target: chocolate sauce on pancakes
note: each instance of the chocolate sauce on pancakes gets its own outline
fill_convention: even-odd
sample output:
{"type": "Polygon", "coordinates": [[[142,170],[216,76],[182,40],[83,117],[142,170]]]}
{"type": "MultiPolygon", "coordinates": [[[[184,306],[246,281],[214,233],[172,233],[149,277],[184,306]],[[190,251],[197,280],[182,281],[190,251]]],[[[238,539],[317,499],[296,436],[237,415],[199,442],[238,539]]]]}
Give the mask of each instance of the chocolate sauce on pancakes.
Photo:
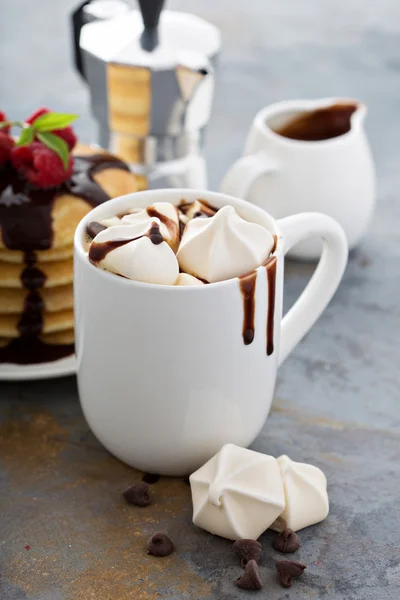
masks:
{"type": "Polygon", "coordinates": [[[111,168],[129,171],[128,165],[111,155],[99,153],[89,156],[74,156],[74,169],[71,178],[58,187],[49,189],[37,189],[23,178],[8,163],[0,168],[0,225],[3,242],[8,249],[24,252],[25,267],[21,274],[22,286],[29,291],[26,297],[24,308],[18,326],[19,338],[11,340],[6,346],[0,349],[0,363],[30,364],[53,361],[73,353],[74,349],[73,344],[63,344],[59,345],[47,344],[40,339],[43,329],[43,318],[44,304],[39,290],[43,287],[46,278],[35,258],[35,251],[50,249],[53,241],[52,210],[54,202],[58,196],[66,194],[72,195],[84,200],[93,207],[109,199],[108,195],[94,179],[94,175],[98,172],[111,168]]]}

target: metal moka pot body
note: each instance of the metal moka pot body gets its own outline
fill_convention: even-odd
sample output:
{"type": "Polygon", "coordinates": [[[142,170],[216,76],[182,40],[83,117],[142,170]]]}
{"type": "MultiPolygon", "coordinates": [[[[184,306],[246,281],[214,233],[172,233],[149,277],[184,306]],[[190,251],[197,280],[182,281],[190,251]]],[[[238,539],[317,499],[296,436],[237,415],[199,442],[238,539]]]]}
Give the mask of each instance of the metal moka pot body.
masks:
{"type": "Polygon", "coordinates": [[[203,19],[186,13],[162,11],[162,3],[155,0],[142,0],[139,10],[124,10],[122,2],[115,0],[118,14],[110,18],[93,18],[96,6],[104,0],[83,4],[74,15],[76,62],[90,89],[92,111],[99,125],[99,143],[128,162],[137,175],[140,188],[181,187],[205,187],[207,183],[205,162],[202,153],[205,129],[209,121],[213,97],[215,65],[220,48],[220,35],[218,29],[203,19]]]}

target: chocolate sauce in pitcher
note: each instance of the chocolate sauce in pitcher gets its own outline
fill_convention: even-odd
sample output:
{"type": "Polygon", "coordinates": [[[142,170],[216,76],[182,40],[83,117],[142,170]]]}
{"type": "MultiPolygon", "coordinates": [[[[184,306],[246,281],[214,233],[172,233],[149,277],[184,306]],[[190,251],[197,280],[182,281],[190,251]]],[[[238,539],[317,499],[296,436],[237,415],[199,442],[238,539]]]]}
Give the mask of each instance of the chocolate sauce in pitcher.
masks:
{"type": "Polygon", "coordinates": [[[327,107],[321,108],[308,112],[302,112],[298,115],[290,119],[280,128],[274,129],[275,133],[290,139],[302,141],[321,141],[341,136],[351,130],[351,116],[359,107],[357,103],[338,103],[327,107]]]}
{"type": "Polygon", "coordinates": [[[44,305],[40,291],[44,286],[46,277],[36,260],[35,251],[50,249],[53,241],[52,210],[56,198],[65,193],[81,198],[94,207],[110,198],[94,179],[95,173],[111,168],[115,168],[128,171],[128,166],[117,158],[107,154],[96,154],[91,156],[74,156],[74,172],[70,179],[58,187],[49,189],[40,189],[36,188],[20,176],[17,171],[7,164],[0,168],[0,225],[3,242],[7,249],[24,252],[24,267],[21,273],[21,284],[27,291],[24,307],[18,326],[19,337],[10,341],[5,347],[0,348],[0,363],[31,364],[52,361],[72,354],[74,350],[73,344],[47,344],[40,339],[43,332],[44,305]]]}

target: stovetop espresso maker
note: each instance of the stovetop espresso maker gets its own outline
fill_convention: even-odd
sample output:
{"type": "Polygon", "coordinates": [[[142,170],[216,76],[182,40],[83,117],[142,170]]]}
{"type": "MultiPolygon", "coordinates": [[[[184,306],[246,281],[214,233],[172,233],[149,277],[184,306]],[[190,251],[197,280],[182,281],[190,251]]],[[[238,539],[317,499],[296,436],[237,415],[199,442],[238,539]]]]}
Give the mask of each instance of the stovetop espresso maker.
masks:
{"type": "Polygon", "coordinates": [[[140,189],[168,187],[207,188],[206,166],[202,153],[205,129],[209,120],[213,96],[215,66],[220,47],[220,32],[216,27],[197,16],[181,12],[163,11],[164,0],[139,0],[139,10],[132,10],[123,0],[89,0],[80,5],[72,16],[76,67],[90,88],[92,112],[99,125],[99,144],[127,161],[137,175],[140,189]]]}

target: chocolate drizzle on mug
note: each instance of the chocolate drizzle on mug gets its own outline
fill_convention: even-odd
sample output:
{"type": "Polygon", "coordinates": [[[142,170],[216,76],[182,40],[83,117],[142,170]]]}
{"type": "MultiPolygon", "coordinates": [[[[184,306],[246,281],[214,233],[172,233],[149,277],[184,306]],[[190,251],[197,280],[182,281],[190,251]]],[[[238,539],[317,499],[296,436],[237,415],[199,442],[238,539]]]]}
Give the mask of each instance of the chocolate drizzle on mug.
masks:
{"type": "Polygon", "coordinates": [[[26,297],[23,311],[18,326],[20,337],[12,340],[4,347],[0,349],[0,363],[7,362],[19,364],[32,364],[56,360],[73,353],[74,348],[73,344],[47,344],[40,339],[43,329],[43,319],[44,305],[39,290],[44,284],[46,278],[36,262],[35,251],[50,249],[53,241],[52,208],[57,197],[67,194],[82,198],[92,206],[96,206],[110,198],[93,178],[95,174],[106,169],[113,168],[129,171],[128,165],[107,153],[88,156],[75,156],[73,176],[60,186],[50,189],[37,189],[24,179],[8,164],[0,168],[0,226],[3,242],[7,249],[24,252],[24,268],[21,274],[22,286],[29,291],[26,297]]]}
{"type": "Polygon", "coordinates": [[[239,282],[243,303],[243,310],[244,312],[242,332],[244,344],[248,345],[253,342],[255,330],[255,296],[257,275],[257,271],[254,271],[246,275],[239,277],[239,282]]]}
{"type": "Polygon", "coordinates": [[[273,255],[265,264],[268,287],[268,310],[267,314],[266,337],[266,350],[268,357],[274,352],[274,321],[275,305],[276,283],[276,273],[277,257],[273,255]]]}
{"type": "Polygon", "coordinates": [[[284,137],[295,140],[304,141],[320,141],[338,137],[350,131],[351,127],[351,116],[360,106],[356,103],[338,103],[333,105],[315,110],[310,112],[303,112],[292,118],[284,125],[274,130],[275,132],[284,137]]]}
{"type": "MultiPolygon", "coordinates": [[[[244,344],[248,345],[253,342],[255,333],[255,304],[256,284],[258,269],[238,278],[241,293],[243,300],[243,322],[242,333],[244,344]]],[[[266,332],[266,351],[268,356],[272,354],[274,350],[274,322],[275,304],[276,282],[276,272],[277,256],[272,256],[276,249],[278,241],[277,235],[274,235],[274,245],[271,251],[271,255],[263,265],[266,269],[268,292],[268,306],[266,332]]]]}

